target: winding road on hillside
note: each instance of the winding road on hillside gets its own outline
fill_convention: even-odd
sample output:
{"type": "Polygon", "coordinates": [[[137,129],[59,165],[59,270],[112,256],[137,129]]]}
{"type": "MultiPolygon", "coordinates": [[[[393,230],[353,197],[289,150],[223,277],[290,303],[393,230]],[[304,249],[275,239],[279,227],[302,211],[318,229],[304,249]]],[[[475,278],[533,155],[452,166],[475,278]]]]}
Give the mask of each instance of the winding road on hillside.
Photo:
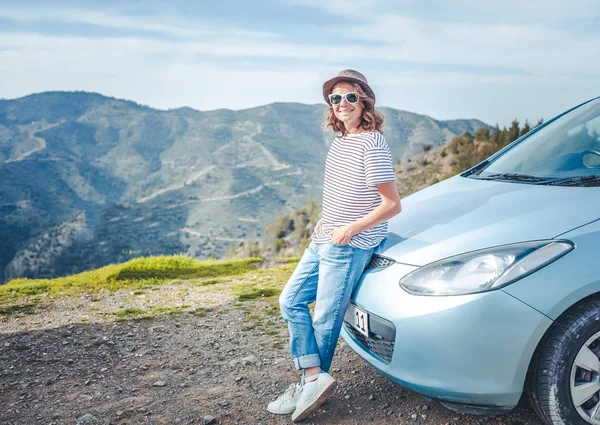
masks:
{"type": "Polygon", "coordinates": [[[182,182],[173,184],[165,188],[156,191],[149,195],[137,199],[137,203],[144,203],[148,201],[156,198],[166,193],[177,190],[181,189],[197,180],[202,176],[216,168],[216,166],[214,165],[205,168],[198,172],[194,174],[189,178],[182,182]]]}
{"type": "Polygon", "coordinates": [[[41,128],[34,131],[27,131],[29,138],[34,140],[38,142],[38,146],[28,151],[27,151],[15,158],[9,159],[4,162],[9,163],[22,161],[33,154],[46,148],[46,140],[38,136],[36,134],[45,131],[60,125],[64,124],[64,120],[55,123],[49,124],[41,128]]]}

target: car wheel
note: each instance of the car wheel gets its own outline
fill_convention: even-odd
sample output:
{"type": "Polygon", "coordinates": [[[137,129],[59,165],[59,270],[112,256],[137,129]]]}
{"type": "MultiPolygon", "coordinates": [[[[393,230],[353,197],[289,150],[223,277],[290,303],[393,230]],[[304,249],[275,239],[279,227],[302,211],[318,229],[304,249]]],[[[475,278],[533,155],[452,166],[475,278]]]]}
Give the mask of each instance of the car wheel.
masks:
{"type": "Polygon", "coordinates": [[[543,421],[551,425],[600,425],[600,300],[589,300],[575,307],[555,323],[533,360],[529,385],[529,395],[534,409],[543,421]]]}

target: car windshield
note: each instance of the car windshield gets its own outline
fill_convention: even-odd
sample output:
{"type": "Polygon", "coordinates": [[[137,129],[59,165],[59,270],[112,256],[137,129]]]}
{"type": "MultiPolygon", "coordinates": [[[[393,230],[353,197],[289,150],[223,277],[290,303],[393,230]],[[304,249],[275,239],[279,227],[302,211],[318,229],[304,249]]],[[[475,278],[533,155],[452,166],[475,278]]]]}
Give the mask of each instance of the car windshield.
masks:
{"type": "Polygon", "coordinates": [[[484,164],[470,176],[476,178],[506,180],[537,184],[586,185],[598,186],[600,181],[600,97],[579,107],[554,121],[517,144],[489,164],[484,164]]]}

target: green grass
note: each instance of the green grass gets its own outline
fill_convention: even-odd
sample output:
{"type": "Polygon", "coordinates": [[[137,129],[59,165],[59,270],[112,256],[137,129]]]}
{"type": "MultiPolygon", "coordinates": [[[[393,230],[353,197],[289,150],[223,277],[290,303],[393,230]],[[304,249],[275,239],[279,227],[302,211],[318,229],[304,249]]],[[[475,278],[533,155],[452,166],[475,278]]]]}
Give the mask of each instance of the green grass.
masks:
{"type": "Polygon", "coordinates": [[[192,285],[197,286],[208,286],[222,283],[230,281],[230,278],[224,277],[220,277],[222,278],[217,278],[204,280],[196,282],[192,282],[192,285]]]}
{"type": "Polygon", "coordinates": [[[186,305],[179,307],[156,307],[152,306],[146,309],[134,308],[126,308],[122,310],[116,312],[110,313],[120,319],[141,318],[152,318],[161,315],[169,315],[180,314],[184,312],[186,308],[190,307],[186,305]]]}
{"type": "Polygon", "coordinates": [[[184,312],[186,308],[189,308],[189,306],[184,305],[180,307],[150,307],[150,309],[154,315],[169,315],[180,314],[184,312]]]}
{"type": "Polygon", "coordinates": [[[244,301],[253,300],[259,298],[275,296],[280,294],[281,288],[266,287],[250,285],[244,285],[233,291],[240,301],[244,301]]]}
{"type": "Polygon", "coordinates": [[[224,260],[197,260],[181,255],[176,256],[163,256],[134,259],[126,263],[124,267],[117,273],[116,280],[173,279],[204,278],[226,276],[233,277],[246,273],[255,264],[263,261],[263,258],[254,258],[222,261],[224,260]]]}
{"type": "Polygon", "coordinates": [[[256,324],[250,324],[248,325],[243,325],[241,328],[241,330],[245,332],[246,331],[254,330],[258,325],[256,324]]]}
{"type": "Polygon", "coordinates": [[[272,307],[270,308],[265,308],[261,310],[261,314],[262,314],[268,317],[271,316],[277,316],[277,318],[280,314],[279,308],[278,307],[274,308],[272,307]]]}
{"type": "MultiPolygon", "coordinates": [[[[257,267],[263,260],[259,258],[228,260],[213,260],[201,261],[182,256],[136,258],[123,264],[111,265],[75,275],[53,279],[17,279],[0,286],[0,316],[34,314],[36,305],[55,296],[91,294],[88,298],[90,303],[101,301],[106,295],[106,291],[111,293],[119,289],[130,290],[133,296],[142,295],[147,291],[160,290],[160,285],[180,283],[193,286],[208,287],[215,285],[218,291],[229,291],[237,297],[238,308],[251,308],[253,300],[262,299],[266,304],[257,310],[243,329],[248,331],[258,327],[274,327],[272,319],[279,314],[277,298],[296,266],[298,259],[288,259],[279,262],[272,268],[257,267]]],[[[200,317],[206,316],[208,311],[186,305],[178,306],[130,308],[103,314],[120,320],[137,320],[188,312],[200,317]]],[[[175,294],[184,298],[193,288],[180,285],[175,294]]],[[[93,305],[87,305],[87,313],[100,312],[102,309],[93,305]]],[[[223,312],[213,308],[211,314],[220,314],[223,312]]],[[[123,301],[136,299],[131,296],[126,296],[123,301]]]]}
{"type": "Polygon", "coordinates": [[[232,286],[231,292],[238,297],[238,301],[247,301],[254,300],[258,298],[268,298],[278,296],[287,282],[297,263],[291,262],[275,269],[258,269],[246,276],[251,281],[232,286]]]}
{"type": "Polygon", "coordinates": [[[240,277],[250,272],[257,271],[256,264],[262,262],[263,258],[255,258],[228,260],[196,260],[182,255],[170,256],[143,257],[134,259],[122,264],[110,265],[98,269],[60,278],[50,279],[15,279],[0,287],[0,303],[20,298],[33,297],[43,294],[54,294],[75,295],[85,293],[95,293],[101,290],[113,291],[124,288],[138,290],[146,288],[153,288],[159,285],[179,280],[197,278],[240,277]]]}
{"type": "Polygon", "coordinates": [[[120,318],[133,317],[135,317],[147,314],[147,310],[136,308],[126,308],[126,309],[116,312],[112,314],[120,318]]]}
{"type": "Polygon", "coordinates": [[[292,264],[296,265],[299,261],[301,257],[277,257],[276,260],[277,262],[287,264],[292,264]]]}
{"type": "Polygon", "coordinates": [[[0,316],[6,316],[21,315],[25,314],[29,315],[31,314],[35,314],[35,304],[28,303],[28,304],[19,305],[15,305],[1,306],[0,309],[0,316]]]}

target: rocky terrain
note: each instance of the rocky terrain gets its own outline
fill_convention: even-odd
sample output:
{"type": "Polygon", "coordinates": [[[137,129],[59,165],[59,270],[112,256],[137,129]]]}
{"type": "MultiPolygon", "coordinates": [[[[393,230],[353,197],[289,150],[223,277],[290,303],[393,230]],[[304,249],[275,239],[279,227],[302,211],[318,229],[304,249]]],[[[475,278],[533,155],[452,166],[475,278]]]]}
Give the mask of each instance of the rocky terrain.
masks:
{"type": "MultiPolygon", "coordinates": [[[[255,298],[234,295],[236,285],[252,283],[253,277],[244,277],[249,281],[219,280],[200,282],[191,280],[140,290],[121,290],[73,296],[46,297],[38,303],[23,302],[0,310],[0,423],[8,425],[59,424],[291,424],[290,416],[275,416],[266,411],[266,405],[298,378],[290,360],[287,344],[287,329],[279,315],[276,296],[255,298]]],[[[507,416],[483,417],[460,414],[401,389],[370,367],[340,340],[331,370],[339,384],[335,394],[305,424],[432,424],[542,425],[526,403],[507,416]]]]}

